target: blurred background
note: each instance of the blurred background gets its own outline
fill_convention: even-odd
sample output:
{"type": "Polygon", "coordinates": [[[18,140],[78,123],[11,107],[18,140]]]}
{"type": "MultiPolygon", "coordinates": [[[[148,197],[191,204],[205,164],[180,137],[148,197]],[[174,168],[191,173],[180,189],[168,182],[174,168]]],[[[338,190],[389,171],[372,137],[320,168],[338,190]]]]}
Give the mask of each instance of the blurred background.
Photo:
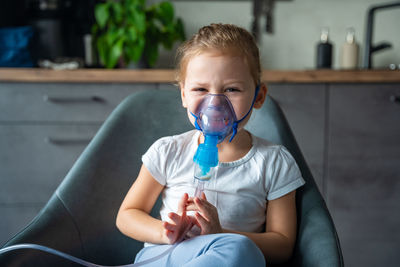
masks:
{"type": "MultiPolygon", "coordinates": [[[[118,17],[106,5],[112,1],[88,0],[2,0],[0,11],[0,247],[28,224],[46,203],[107,117],[124,98],[137,91],[150,89],[175,90],[173,69],[175,51],[185,33],[187,39],[202,26],[212,23],[233,23],[245,28],[257,36],[264,71],[263,80],[268,83],[269,93],[279,104],[283,110],[334,220],[342,246],[345,266],[398,266],[400,259],[400,48],[400,0],[240,0],[226,1],[174,0],[164,4],[157,0],[145,0],[148,9],[134,12],[135,16],[146,17],[156,16],[158,21],[135,22],[134,33],[117,37],[108,27],[118,17]],[[157,32],[153,36],[140,30],[144,23],[157,32]],[[154,61],[140,64],[142,54],[154,61]],[[365,54],[374,60],[366,68],[365,54]],[[114,48],[118,51],[116,58],[108,58],[114,48]],[[172,30],[163,35],[164,23],[172,30]],[[125,38],[121,47],[118,37],[125,38]],[[113,46],[104,47],[110,39],[113,46]],[[368,11],[374,12],[368,21],[368,11]],[[105,71],[104,66],[114,69],[105,71]]],[[[119,0],[125,3],[137,0],[119,0]]]]}
{"type": "MultiPolygon", "coordinates": [[[[327,27],[329,31],[329,39],[333,45],[332,62],[332,68],[339,68],[339,62],[340,48],[345,41],[347,29],[354,28],[356,42],[360,45],[359,65],[361,65],[363,50],[365,46],[367,11],[372,5],[387,3],[389,0],[340,0],[336,1],[322,0],[276,0],[271,9],[272,33],[267,33],[265,27],[267,15],[259,14],[259,41],[263,67],[267,69],[310,69],[315,68],[316,54],[316,45],[320,41],[321,29],[327,27]]],[[[34,35],[33,46],[33,58],[62,56],[67,57],[79,57],[84,58],[84,34],[91,34],[91,28],[94,22],[94,6],[97,0],[3,0],[0,12],[0,27],[8,27],[28,25],[33,25],[39,34],[34,35]],[[43,43],[46,43],[46,49],[43,49],[43,43]]],[[[253,6],[253,0],[219,1],[198,1],[176,0],[172,2],[175,8],[175,15],[181,17],[184,23],[186,35],[191,36],[201,26],[213,22],[234,23],[251,31],[254,18],[253,6]]],[[[377,41],[386,40],[393,44],[392,48],[374,54],[374,67],[379,68],[388,68],[391,63],[400,64],[400,35],[396,33],[400,18],[398,9],[389,9],[376,14],[373,29],[374,34],[373,39],[377,41]]],[[[161,51],[156,67],[165,68],[173,68],[173,57],[174,53],[161,51]]],[[[147,0],[148,5],[159,2],[158,0],[147,0]]]]}

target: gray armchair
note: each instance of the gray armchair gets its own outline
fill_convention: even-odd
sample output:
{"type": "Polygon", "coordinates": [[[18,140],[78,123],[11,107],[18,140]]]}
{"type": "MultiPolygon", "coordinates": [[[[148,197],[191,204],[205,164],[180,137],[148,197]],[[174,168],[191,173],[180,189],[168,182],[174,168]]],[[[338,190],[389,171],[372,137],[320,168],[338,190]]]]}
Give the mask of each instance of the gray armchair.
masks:
{"type": "MultiPolygon", "coordinates": [[[[179,133],[193,128],[188,121],[186,111],[182,108],[178,91],[164,90],[147,90],[129,96],[115,109],[79,158],[47,204],[29,225],[4,245],[4,247],[22,243],[35,243],[56,249],[97,264],[106,265],[119,265],[132,263],[137,252],[142,248],[142,244],[121,234],[115,226],[116,215],[124,197],[137,175],[141,165],[141,156],[154,141],[160,137],[179,133]]],[[[281,266],[330,266],[344,266],[339,242],[333,222],[323,199],[318,190],[311,174],[282,112],[274,100],[269,96],[261,110],[255,110],[247,127],[256,135],[287,147],[298,163],[306,183],[297,193],[298,225],[298,235],[294,254],[290,262],[281,266]]],[[[8,252],[0,256],[0,266],[77,266],[77,265],[58,257],[41,252],[27,249],[8,252]]],[[[156,215],[160,205],[159,199],[151,214],[156,215]]]]}

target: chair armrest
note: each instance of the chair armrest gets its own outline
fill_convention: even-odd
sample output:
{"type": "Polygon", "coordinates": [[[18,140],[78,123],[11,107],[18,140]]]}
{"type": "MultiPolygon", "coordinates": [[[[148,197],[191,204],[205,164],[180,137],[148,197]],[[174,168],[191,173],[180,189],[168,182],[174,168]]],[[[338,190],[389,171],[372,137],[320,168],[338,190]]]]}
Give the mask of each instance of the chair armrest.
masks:
{"type": "Polygon", "coordinates": [[[292,266],[322,267],[324,266],[328,267],[343,266],[343,260],[340,248],[339,240],[331,217],[324,203],[322,202],[317,202],[314,207],[311,208],[302,216],[298,231],[297,243],[292,261],[292,266]]]}
{"type": "MultiPolygon", "coordinates": [[[[29,225],[7,242],[3,247],[25,243],[33,243],[49,247],[75,256],[80,258],[84,258],[79,232],[73,220],[68,211],[55,193],[48,203],[32,221],[29,225]]],[[[39,251],[28,249],[20,249],[22,250],[10,251],[0,255],[0,266],[72,266],[69,261],[53,255],[39,251]]]]}

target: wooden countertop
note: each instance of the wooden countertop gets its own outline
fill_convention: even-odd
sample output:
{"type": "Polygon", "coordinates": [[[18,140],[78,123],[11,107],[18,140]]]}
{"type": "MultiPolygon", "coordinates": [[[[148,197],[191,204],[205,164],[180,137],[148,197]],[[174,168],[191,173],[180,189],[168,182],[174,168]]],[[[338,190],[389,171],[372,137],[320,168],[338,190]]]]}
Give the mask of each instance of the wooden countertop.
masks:
{"type": "MultiPolygon", "coordinates": [[[[123,69],[117,69],[113,70],[101,69],[56,70],[51,70],[35,68],[0,68],[0,82],[34,82],[87,83],[174,83],[174,70],[170,69],[145,69],[141,70],[123,69]]],[[[328,70],[264,70],[262,74],[262,81],[269,83],[396,83],[400,82],[400,71],[396,70],[392,71],[388,70],[362,70],[350,71],[328,70]]]]}

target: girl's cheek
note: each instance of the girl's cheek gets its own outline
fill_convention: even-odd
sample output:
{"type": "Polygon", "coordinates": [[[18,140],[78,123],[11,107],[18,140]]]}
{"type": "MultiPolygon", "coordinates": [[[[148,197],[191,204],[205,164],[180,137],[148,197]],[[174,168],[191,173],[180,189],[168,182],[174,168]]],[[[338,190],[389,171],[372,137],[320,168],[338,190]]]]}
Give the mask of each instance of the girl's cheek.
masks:
{"type": "Polygon", "coordinates": [[[192,96],[187,99],[188,109],[193,113],[195,113],[197,109],[201,102],[202,98],[203,97],[197,97],[199,96],[194,97],[192,96]]]}
{"type": "Polygon", "coordinates": [[[239,120],[244,117],[247,111],[244,110],[243,103],[241,103],[237,101],[231,101],[232,106],[234,110],[236,117],[237,120],[239,120]]]}

